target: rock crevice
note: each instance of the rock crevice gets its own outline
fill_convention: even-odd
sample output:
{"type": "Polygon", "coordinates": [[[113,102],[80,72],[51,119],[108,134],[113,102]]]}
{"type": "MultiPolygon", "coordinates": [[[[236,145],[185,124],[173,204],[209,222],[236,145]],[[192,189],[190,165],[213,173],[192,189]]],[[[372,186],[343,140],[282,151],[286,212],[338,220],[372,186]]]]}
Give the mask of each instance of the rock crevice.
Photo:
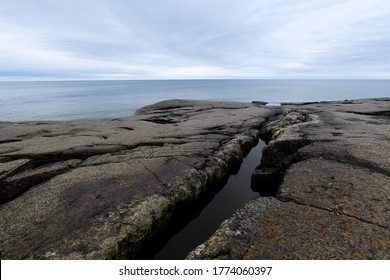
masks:
{"type": "Polygon", "coordinates": [[[390,179],[389,175],[390,163],[387,151],[389,147],[387,135],[390,130],[390,123],[377,116],[387,112],[390,107],[389,99],[376,99],[339,102],[292,104],[285,104],[283,114],[265,123],[261,130],[262,137],[269,141],[268,146],[264,151],[262,161],[252,178],[252,182],[260,189],[274,185],[274,191],[260,198],[249,203],[221,225],[220,229],[207,241],[188,255],[187,259],[390,259],[390,179]]]}
{"type": "Polygon", "coordinates": [[[236,103],[171,100],[143,108],[133,117],[114,120],[54,122],[37,123],[33,122],[1,124],[0,133],[4,139],[18,139],[22,141],[4,141],[0,146],[2,203],[0,207],[0,251],[3,259],[135,259],[141,256],[143,249],[166,229],[176,211],[228,177],[233,167],[241,162],[243,155],[258,141],[258,129],[264,120],[276,114],[277,110],[246,103],[236,103]],[[14,186],[23,186],[24,190],[3,200],[5,192],[18,189],[14,186]]]}
{"type": "Polygon", "coordinates": [[[313,142],[304,135],[296,132],[302,124],[315,121],[315,116],[310,116],[307,112],[294,109],[284,111],[284,113],[274,118],[269,120],[263,124],[260,130],[260,137],[268,144],[263,150],[260,164],[253,173],[251,178],[252,184],[252,188],[256,190],[263,196],[275,196],[282,181],[285,173],[288,167],[295,162],[299,160],[298,150],[303,147],[313,142]]]}
{"type": "Polygon", "coordinates": [[[387,114],[390,108],[390,99],[373,99],[342,102],[286,104],[280,107],[266,107],[260,103],[216,102],[181,100],[166,101],[141,108],[134,117],[109,120],[83,120],[63,122],[0,123],[0,254],[2,259],[135,259],[141,257],[145,249],[169,227],[175,214],[226,179],[260,137],[269,143],[263,152],[263,158],[252,178],[253,187],[260,190],[263,196],[250,202],[224,223],[210,239],[189,254],[190,259],[390,259],[390,254],[390,170],[388,136],[390,129],[387,114]]]}

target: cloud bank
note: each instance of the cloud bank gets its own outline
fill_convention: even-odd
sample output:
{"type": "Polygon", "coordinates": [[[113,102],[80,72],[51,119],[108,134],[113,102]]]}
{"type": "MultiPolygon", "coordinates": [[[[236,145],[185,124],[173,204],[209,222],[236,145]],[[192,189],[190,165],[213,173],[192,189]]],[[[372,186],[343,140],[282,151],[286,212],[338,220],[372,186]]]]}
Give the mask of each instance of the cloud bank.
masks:
{"type": "Polygon", "coordinates": [[[2,0],[0,6],[0,80],[29,79],[145,79],[229,78],[390,78],[390,2],[383,0],[363,0],[339,1],[334,0],[312,1],[264,0],[196,0],[146,0],[140,1],[106,0],[53,1],[45,0],[2,0]]]}

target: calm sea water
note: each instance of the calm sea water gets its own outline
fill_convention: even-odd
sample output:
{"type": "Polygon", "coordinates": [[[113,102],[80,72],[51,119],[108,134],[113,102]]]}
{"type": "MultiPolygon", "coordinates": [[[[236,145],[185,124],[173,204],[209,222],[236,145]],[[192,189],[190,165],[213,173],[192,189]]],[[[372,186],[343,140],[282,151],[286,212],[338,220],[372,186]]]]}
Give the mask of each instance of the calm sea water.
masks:
{"type": "Polygon", "coordinates": [[[150,81],[66,81],[44,82],[0,82],[0,121],[56,120],[65,120],[87,118],[109,118],[130,116],[140,107],[167,99],[181,98],[186,99],[237,101],[251,102],[255,100],[273,103],[288,102],[321,101],[381,97],[390,97],[390,80],[152,80],[150,81]]]}

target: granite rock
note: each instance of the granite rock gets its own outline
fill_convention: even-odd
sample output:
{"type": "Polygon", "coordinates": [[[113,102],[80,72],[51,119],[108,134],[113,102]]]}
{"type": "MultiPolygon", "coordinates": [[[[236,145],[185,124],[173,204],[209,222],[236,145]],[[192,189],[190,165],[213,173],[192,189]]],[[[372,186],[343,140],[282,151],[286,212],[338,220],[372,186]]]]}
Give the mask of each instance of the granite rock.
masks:
{"type": "Polygon", "coordinates": [[[303,260],[322,259],[389,259],[389,229],[373,225],[345,215],[340,215],[314,207],[299,204],[292,202],[284,202],[272,197],[264,197],[253,201],[247,204],[242,208],[230,219],[222,223],[220,229],[207,241],[199,246],[187,256],[187,259],[272,259],[280,260],[284,259],[303,260]]]}
{"type": "Polygon", "coordinates": [[[188,259],[390,259],[390,159],[389,155],[390,107],[390,98],[379,99],[295,104],[289,103],[282,106],[284,112],[264,123],[261,129],[261,135],[268,143],[259,166],[252,177],[253,188],[259,189],[264,196],[273,196],[260,198],[239,209],[234,217],[224,222],[215,234],[189,254],[188,259]]]}
{"type": "Polygon", "coordinates": [[[0,123],[1,190],[0,221],[0,253],[2,259],[131,259],[138,258],[148,243],[157,238],[170,222],[174,213],[209,189],[226,179],[234,167],[240,163],[244,155],[258,141],[260,124],[277,113],[279,108],[268,108],[249,103],[170,100],[142,108],[133,116],[128,118],[96,120],[80,120],[61,122],[36,122],[0,123]]]}

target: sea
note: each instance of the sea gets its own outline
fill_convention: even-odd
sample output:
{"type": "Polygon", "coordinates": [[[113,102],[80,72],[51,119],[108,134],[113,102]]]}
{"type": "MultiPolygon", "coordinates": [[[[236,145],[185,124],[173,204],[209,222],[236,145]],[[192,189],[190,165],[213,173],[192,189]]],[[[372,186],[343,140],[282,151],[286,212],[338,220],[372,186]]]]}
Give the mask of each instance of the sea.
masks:
{"type": "Polygon", "coordinates": [[[183,99],[250,102],[255,101],[262,101],[267,102],[271,105],[277,105],[283,102],[302,102],[325,101],[382,97],[390,97],[390,80],[240,80],[219,79],[221,80],[159,80],[81,81],[50,81],[0,82],[0,121],[72,120],[77,119],[94,119],[127,117],[133,115],[138,108],[167,99],[183,99]]]}

